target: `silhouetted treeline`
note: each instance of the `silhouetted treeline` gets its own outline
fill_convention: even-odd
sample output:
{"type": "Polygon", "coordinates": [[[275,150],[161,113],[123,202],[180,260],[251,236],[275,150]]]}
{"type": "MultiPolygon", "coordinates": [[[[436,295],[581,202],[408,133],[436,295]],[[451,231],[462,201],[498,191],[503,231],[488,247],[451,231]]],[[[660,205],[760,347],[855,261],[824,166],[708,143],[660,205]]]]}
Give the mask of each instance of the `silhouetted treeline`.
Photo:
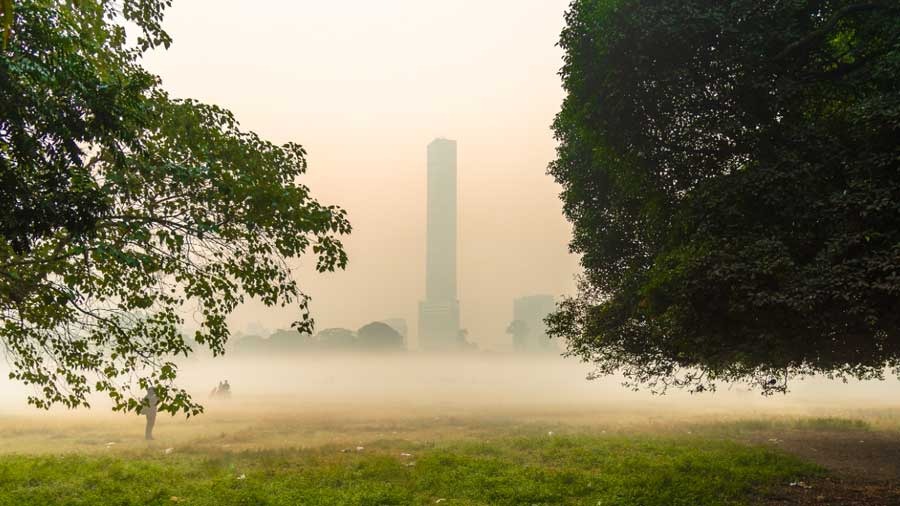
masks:
{"type": "Polygon", "coordinates": [[[268,336],[249,335],[235,338],[233,345],[233,354],[273,354],[345,351],[400,351],[406,349],[405,338],[397,330],[382,322],[372,322],[354,331],[344,328],[327,328],[313,335],[299,332],[295,330],[278,330],[268,336]]]}

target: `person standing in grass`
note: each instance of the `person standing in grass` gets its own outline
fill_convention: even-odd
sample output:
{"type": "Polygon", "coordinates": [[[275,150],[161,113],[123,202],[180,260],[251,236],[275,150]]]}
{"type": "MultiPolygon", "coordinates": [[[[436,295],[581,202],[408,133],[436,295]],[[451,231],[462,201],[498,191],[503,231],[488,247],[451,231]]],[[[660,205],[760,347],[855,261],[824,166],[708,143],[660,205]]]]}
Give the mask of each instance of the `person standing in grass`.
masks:
{"type": "Polygon", "coordinates": [[[153,440],[152,432],[154,427],[157,413],[157,409],[158,399],[156,395],[155,390],[152,386],[148,386],[147,389],[146,394],[143,400],[143,405],[139,412],[141,414],[146,415],[145,440],[153,440]]]}

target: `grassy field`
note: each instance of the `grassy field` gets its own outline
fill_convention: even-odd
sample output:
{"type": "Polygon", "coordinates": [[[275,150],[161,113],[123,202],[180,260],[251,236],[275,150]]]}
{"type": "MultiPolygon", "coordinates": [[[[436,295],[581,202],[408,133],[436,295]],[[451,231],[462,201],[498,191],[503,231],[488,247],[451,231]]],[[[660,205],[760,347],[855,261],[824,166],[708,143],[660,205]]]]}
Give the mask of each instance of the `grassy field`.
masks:
{"type": "Polygon", "coordinates": [[[837,418],[771,418],[722,422],[676,421],[663,425],[581,424],[577,415],[536,417],[480,415],[437,417],[415,413],[402,418],[334,413],[311,416],[284,412],[262,414],[232,409],[189,421],[169,420],[158,425],[158,440],[148,444],[140,439],[139,420],[109,417],[31,420],[21,417],[0,420],[0,505],[148,505],[370,505],[395,504],[492,505],[570,504],[601,505],[686,505],[751,504],[766,490],[823,475],[823,469],[780,451],[776,445],[755,445],[740,441],[740,434],[765,430],[872,431],[867,422],[837,418]]]}
{"type": "Polygon", "coordinates": [[[751,447],[727,441],[685,437],[574,435],[525,435],[478,442],[416,444],[401,440],[381,440],[354,447],[287,448],[232,452],[225,450],[150,450],[111,456],[81,455],[33,456],[13,455],[0,458],[0,503],[24,505],[69,504],[112,504],[131,505],[183,503],[202,505],[243,504],[265,505],[324,504],[575,504],[644,505],[743,504],[762,488],[818,474],[818,468],[768,448],[751,447]]]}
{"type": "Polygon", "coordinates": [[[847,462],[880,480],[880,496],[865,504],[891,504],[895,454],[874,449],[900,449],[900,412],[894,397],[838,387],[801,391],[789,398],[767,398],[734,390],[703,397],[673,396],[658,398],[624,392],[619,386],[589,383],[567,363],[489,358],[451,361],[416,357],[318,360],[324,363],[246,364],[191,365],[188,380],[201,395],[219,378],[230,378],[237,392],[230,401],[207,400],[207,413],[192,419],[159,417],[153,442],[143,441],[143,418],[109,413],[101,404],[91,411],[40,413],[0,402],[8,411],[0,415],[0,506],[91,505],[491,505],[574,505],[607,506],[788,504],[780,499],[801,493],[816,504],[841,504],[873,488],[855,477],[845,479],[814,463],[833,469],[847,462]],[[820,494],[837,496],[834,501],[817,501],[820,494]],[[833,475],[841,483],[828,485],[833,475]]]}

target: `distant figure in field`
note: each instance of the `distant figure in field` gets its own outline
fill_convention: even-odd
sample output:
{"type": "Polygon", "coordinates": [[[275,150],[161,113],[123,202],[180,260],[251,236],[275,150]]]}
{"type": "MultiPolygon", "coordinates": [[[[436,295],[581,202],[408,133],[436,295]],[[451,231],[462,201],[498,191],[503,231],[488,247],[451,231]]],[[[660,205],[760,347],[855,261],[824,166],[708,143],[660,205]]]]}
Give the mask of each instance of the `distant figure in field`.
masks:
{"type": "Polygon", "coordinates": [[[156,395],[155,390],[151,385],[147,389],[146,394],[143,400],[143,404],[138,413],[146,415],[145,440],[153,440],[152,432],[154,427],[157,413],[157,409],[158,399],[156,395]]]}
{"type": "Polygon", "coordinates": [[[211,398],[230,398],[230,385],[227,380],[219,382],[218,386],[213,389],[210,395],[211,398]]]}

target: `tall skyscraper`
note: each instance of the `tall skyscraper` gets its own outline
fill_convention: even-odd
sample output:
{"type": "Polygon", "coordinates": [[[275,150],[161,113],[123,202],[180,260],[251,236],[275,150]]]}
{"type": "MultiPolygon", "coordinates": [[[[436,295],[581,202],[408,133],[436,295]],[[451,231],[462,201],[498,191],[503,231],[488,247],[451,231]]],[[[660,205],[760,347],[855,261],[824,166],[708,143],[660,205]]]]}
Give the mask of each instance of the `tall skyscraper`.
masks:
{"type": "Polygon", "coordinates": [[[451,349],[459,346],[459,302],[457,298],[457,156],[456,141],[445,139],[436,139],[427,146],[427,228],[426,251],[426,299],[420,302],[418,332],[420,348],[428,350],[451,349]]]}

